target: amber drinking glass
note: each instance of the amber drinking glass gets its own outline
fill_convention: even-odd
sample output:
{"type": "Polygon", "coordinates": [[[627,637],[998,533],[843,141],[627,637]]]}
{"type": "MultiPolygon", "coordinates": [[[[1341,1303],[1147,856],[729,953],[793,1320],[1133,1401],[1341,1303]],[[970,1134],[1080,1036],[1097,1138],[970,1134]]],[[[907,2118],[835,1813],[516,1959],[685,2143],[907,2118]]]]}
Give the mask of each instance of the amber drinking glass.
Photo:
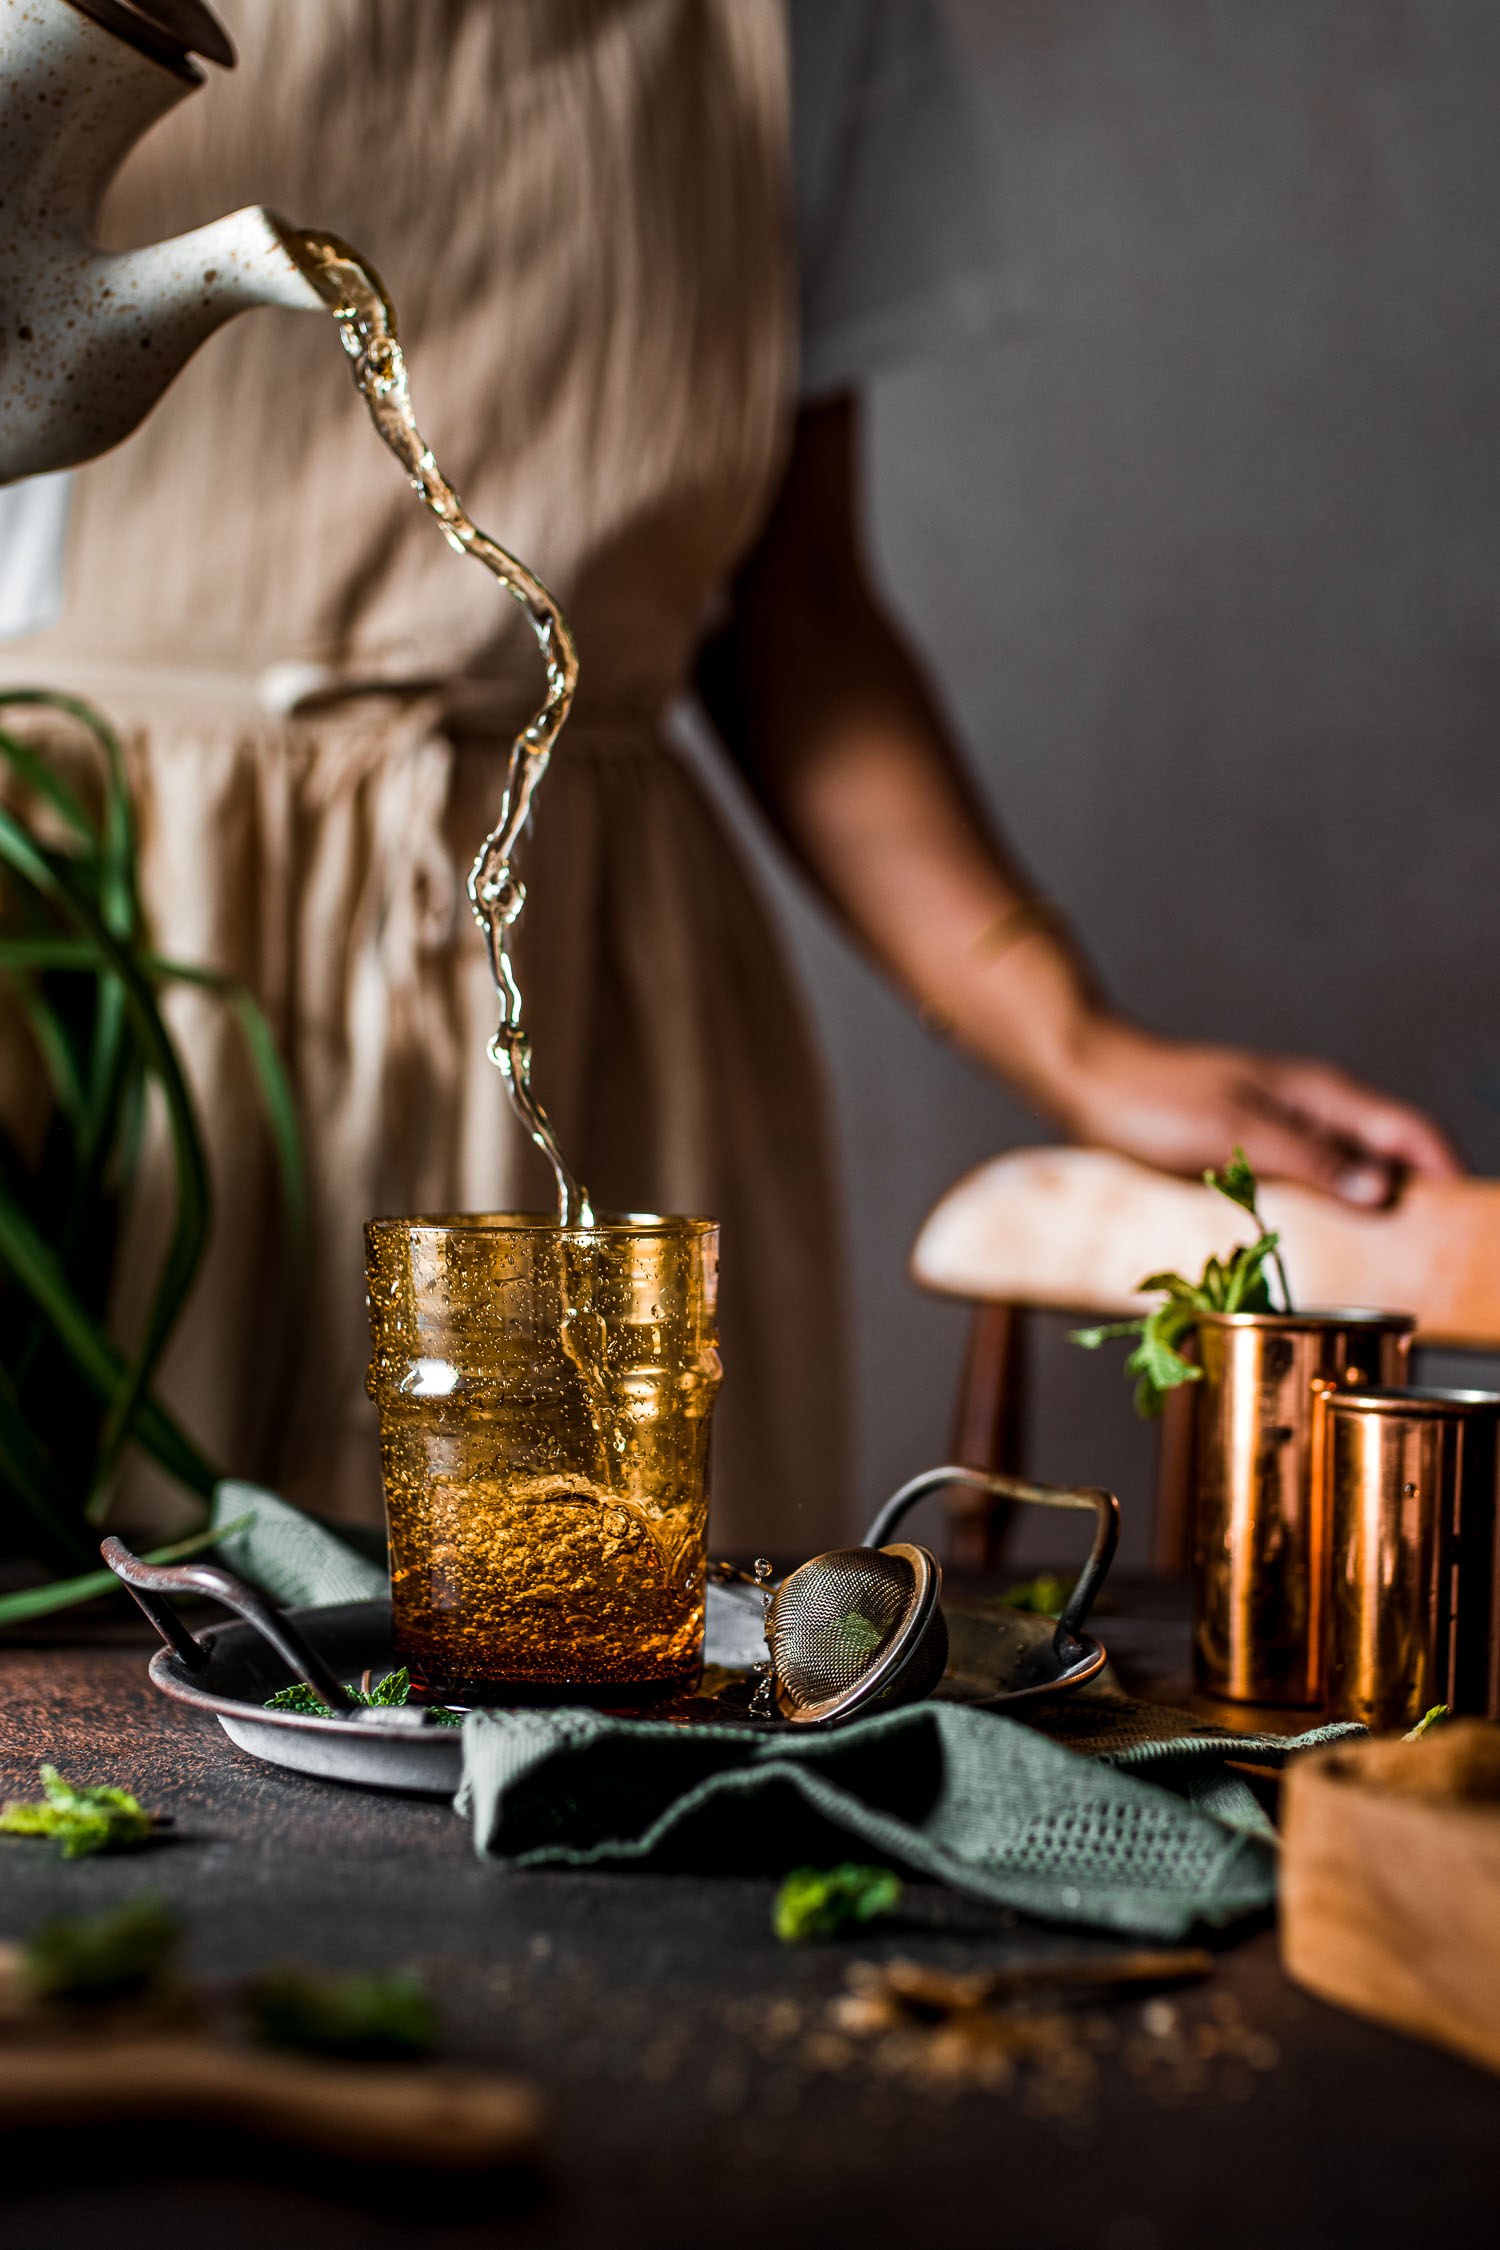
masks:
{"type": "Polygon", "coordinates": [[[721,1376],[716,1337],[717,1229],[709,1219],[624,1215],[583,1230],[526,1214],[373,1220],[365,1229],[373,1350],[367,1385],[379,1411],[397,1657],[421,1689],[454,1700],[583,1700],[620,1706],[693,1685],[702,1667],[710,1415],[721,1376]]]}

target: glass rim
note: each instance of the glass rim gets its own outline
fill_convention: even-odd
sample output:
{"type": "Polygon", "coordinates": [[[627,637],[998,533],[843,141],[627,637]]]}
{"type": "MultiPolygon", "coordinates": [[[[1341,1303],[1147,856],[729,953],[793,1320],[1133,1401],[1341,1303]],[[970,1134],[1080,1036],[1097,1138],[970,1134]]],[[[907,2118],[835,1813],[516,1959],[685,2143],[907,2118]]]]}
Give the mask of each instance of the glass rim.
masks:
{"type": "Polygon", "coordinates": [[[580,1243],[604,1239],[699,1237],[718,1231],[718,1219],[698,1214],[676,1214],[603,1212],[592,1227],[567,1226],[546,1212],[457,1212],[432,1214],[376,1216],[365,1222],[365,1233],[410,1239],[417,1236],[508,1237],[535,1240],[543,1236],[580,1243]]]}

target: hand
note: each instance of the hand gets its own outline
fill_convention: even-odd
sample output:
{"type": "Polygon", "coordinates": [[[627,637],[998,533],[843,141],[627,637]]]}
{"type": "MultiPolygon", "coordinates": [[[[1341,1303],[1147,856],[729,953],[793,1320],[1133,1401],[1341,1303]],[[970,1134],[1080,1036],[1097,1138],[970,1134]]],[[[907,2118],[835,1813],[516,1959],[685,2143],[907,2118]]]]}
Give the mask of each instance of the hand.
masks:
{"type": "Polygon", "coordinates": [[[1405,1171],[1439,1179],[1458,1175],[1464,1168],[1451,1144],[1432,1120],[1323,1061],[1165,1039],[1109,1015],[1094,1014],[1074,1041],[1067,1097],[1059,1106],[1070,1138],[1112,1148],[1168,1171],[1191,1174],[1222,1165],[1236,1144],[1242,1146],[1257,1175],[1306,1183],[1354,1204],[1377,1207],[1391,1200],[1405,1171]]]}

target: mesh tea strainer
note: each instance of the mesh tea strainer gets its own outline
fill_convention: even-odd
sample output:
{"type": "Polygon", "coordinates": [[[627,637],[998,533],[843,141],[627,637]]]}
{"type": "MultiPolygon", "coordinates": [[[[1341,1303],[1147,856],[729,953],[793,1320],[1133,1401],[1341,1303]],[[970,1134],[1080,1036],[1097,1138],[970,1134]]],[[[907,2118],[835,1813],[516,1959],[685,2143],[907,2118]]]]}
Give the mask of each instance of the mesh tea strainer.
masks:
{"type": "Polygon", "coordinates": [[[1002,1498],[1095,1514],[1094,1546],[1052,1637],[1061,1676],[1085,1654],[1079,1635],[1113,1556],[1118,1530],[1118,1505],[1113,1495],[1096,1488],[1060,1488],[951,1465],[921,1473],[896,1493],[871,1525],[864,1544],[819,1555],[788,1574],[769,1603],[765,1625],[775,1703],[785,1720],[816,1724],[923,1698],[939,1683],[948,1657],[948,1631],[940,1604],[941,1569],[929,1549],[889,1540],[911,1507],[931,1493],[960,1484],[1002,1498]]]}

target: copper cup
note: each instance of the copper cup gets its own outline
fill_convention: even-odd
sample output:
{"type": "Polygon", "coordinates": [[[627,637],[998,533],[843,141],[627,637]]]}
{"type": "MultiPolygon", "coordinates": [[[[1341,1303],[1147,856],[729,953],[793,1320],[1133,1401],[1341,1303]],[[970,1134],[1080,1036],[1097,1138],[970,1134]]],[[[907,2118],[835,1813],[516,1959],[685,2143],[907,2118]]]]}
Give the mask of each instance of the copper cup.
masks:
{"type": "Polygon", "coordinates": [[[1415,1321],[1407,1314],[1342,1308],[1293,1313],[1199,1314],[1196,1343],[1203,1376],[1195,1387],[1194,1674],[1199,1689],[1218,1698],[1272,1706],[1313,1707],[1322,1701],[1324,1615],[1330,1551],[1315,1457],[1314,1382],[1319,1379],[1336,1387],[1401,1382],[1415,1321]]]}
{"type": "Polygon", "coordinates": [[[1331,1538],[1327,1687],[1331,1713],[1378,1729],[1408,1728],[1436,1703],[1473,1715],[1500,1717],[1500,1645],[1496,1641],[1496,1484],[1500,1453],[1500,1395],[1465,1390],[1367,1388],[1341,1393],[1331,1389],[1320,1398],[1322,1485],[1331,1538]]]}

